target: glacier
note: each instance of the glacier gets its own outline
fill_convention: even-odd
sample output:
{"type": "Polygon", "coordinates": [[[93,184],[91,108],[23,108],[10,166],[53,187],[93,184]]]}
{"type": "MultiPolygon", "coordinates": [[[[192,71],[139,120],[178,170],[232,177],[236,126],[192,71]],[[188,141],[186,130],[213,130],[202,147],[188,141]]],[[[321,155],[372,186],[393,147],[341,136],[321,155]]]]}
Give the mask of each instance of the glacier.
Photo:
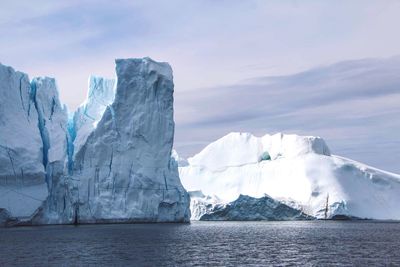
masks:
{"type": "Polygon", "coordinates": [[[187,163],[179,167],[179,173],[184,187],[189,191],[201,191],[204,196],[212,196],[210,201],[201,197],[192,197],[192,208],[195,212],[191,219],[199,219],[205,214],[210,213],[215,206],[226,204],[237,200],[241,194],[256,198],[262,198],[265,194],[283,203],[314,217],[322,219],[344,217],[388,220],[400,220],[400,210],[398,206],[400,202],[400,175],[383,171],[343,157],[332,155],[329,148],[321,137],[290,135],[281,133],[257,137],[249,133],[230,133],[205,147],[199,154],[187,159],[187,163]]]}
{"type": "Polygon", "coordinates": [[[87,99],[72,115],[60,101],[56,83],[53,78],[43,77],[34,78],[30,82],[27,75],[0,64],[0,93],[1,97],[0,114],[0,186],[0,225],[29,224],[57,224],[115,222],[188,222],[190,217],[189,196],[180,181],[177,162],[171,157],[174,133],[173,108],[173,81],[172,70],[168,63],[160,63],[148,58],[140,59],[116,59],[116,79],[110,79],[94,76],[90,77],[87,99]]]}

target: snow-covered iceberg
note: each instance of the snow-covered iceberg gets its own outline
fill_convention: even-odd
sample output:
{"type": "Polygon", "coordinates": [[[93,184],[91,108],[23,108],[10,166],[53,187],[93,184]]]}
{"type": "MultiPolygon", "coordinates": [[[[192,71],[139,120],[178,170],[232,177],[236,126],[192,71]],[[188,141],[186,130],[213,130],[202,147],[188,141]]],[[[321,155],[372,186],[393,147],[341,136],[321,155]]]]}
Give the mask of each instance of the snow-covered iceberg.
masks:
{"type": "MultiPolygon", "coordinates": [[[[316,137],[278,134],[256,137],[248,133],[232,133],[212,143],[205,148],[198,154],[187,160],[188,165],[179,167],[179,171],[182,182],[186,189],[190,191],[201,190],[205,195],[214,196],[220,199],[220,203],[228,203],[234,201],[241,195],[247,195],[256,198],[262,197],[266,194],[306,213],[317,218],[330,218],[340,215],[351,217],[379,219],[400,219],[400,175],[382,171],[342,157],[332,155],[328,147],[322,138],[316,137]]],[[[196,214],[197,218],[202,215],[196,214]]]]}
{"type": "Polygon", "coordinates": [[[187,222],[190,216],[189,196],[180,182],[177,163],[171,156],[174,132],[173,109],[173,80],[171,67],[166,63],[159,63],[147,58],[141,59],[116,59],[116,80],[100,78],[92,76],[89,80],[88,98],[68,120],[67,108],[60,104],[55,80],[50,78],[34,78],[30,83],[27,74],[15,72],[12,68],[0,65],[0,168],[0,208],[2,221],[7,220],[17,223],[43,224],[58,223],[133,222],[187,222]]]}

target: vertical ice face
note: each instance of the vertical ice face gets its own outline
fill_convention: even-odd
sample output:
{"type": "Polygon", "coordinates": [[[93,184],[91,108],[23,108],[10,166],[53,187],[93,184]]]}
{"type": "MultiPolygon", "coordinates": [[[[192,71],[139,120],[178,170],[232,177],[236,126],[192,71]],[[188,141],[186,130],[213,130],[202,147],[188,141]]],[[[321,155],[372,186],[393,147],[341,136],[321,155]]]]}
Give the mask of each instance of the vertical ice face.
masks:
{"type": "Polygon", "coordinates": [[[77,110],[74,114],[73,119],[73,131],[76,133],[73,139],[74,150],[73,155],[77,152],[86,141],[86,140],[89,135],[97,125],[103,114],[108,105],[111,105],[114,100],[115,96],[115,86],[116,84],[114,79],[108,79],[101,77],[94,76],[90,76],[88,83],[88,92],[87,99],[77,110]]]}
{"type": "Polygon", "coordinates": [[[28,76],[23,73],[14,71],[12,68],[0,64],[0,209],[6,209],[12,217],[28,218],[42,203],[46,198],[48,193],[47,186],[45,181],[46,177],[43,153],[43,144],[40,131],[38,126],[39,122],[39,117],[35,105],[35,93],[31,88],[28,76]]]}
{"type": "Polygon", "coordinates": [[[68,116],[66,107],[61,105],[55,79],[46,77],[39,77],[33,79],[31,83],[32,96],[34,99],[35,106],[38,113],[38,127],[41,135],[42,143],[43,163],[46,173],[46,181],[48,186],[49,194],[44,206],[47,210],[52,211],[58,210],[63,200],[58,197],[60,190],[63,190],[64,182],[65,167],[67,164],[68,134],[67,127],[68,116]]]}
{"type": "Polygon", "coordinates": [[[89,91],[87,101],[77,110],[72,119],[68,119],[67,110],[60,103],[55,80],[51,78],[34,78],[30,84],[26,74],[16,72],[11,68],[0,65],[0,197],[1,224],[10,220],[17,223],[23,220],[29,220],[32,224],[117,221],[164,222],[181,222],[188,221],[190,216],[188,195],[180,182],[177,165],[171,154],[174,132],[173,109],[173,90],[172,71],[168,63],[158,63],[148,58],[116,60],[116,67],[118,82],[115,90],[115,80],[93,77],[89,78],[89,91]]]}
{"type": "MultiPolygon", "coordinates": [[[[66,155],[64,169],[64,176],[60,176],[57,172],[52,179],[48,179],[51,181],[50,194],[48,200],[45,204],[42,211],[34,219],[34,223],[40,224],[53,223],[68,223],[73,222],[77,198],[77,189],[73,177],[72,178],[76,152],[84,145],[88,136],[93,132],[97,123],[101,118],[107,106],[114,100],[115,94],[115,80],[102,78],[103,77],[90,76],[88,84],[88,93],[86,101],[80,106],[70,118],[66,115],[61,117],[64,133],[64,139],[60,141],[58,147],[63,146],[66,155]]],[[[53,168],[49,168],[49,175],[54,173],[53,168]]],[[[52,103],[51,98],[46,101],[52,103]]],[[[48,119],[50,116],[41,116],[48,119]]],[[[59,169],[57,164],[57,171],[59,169]]]]}
{"type": "Polygon", "coordinates": [[[52,176],[58,174],[59,177],[63,172],[64,165],[66,160],[67,142],[67,124],[68,116],[66,107],[61,105],[56,84],[55,79],[46,77],[39,77],[32,80],[31,85],[32,89],[35,94],[35,101],[36,107],[39,117],[39,128],[43,145],[43,163],[46,168],[46,172],[48,175],[48,179],[49,187],[51,187],[52,176]]]}
{"type": "Polygon", "coordinates": [[[181,185],[175,161],[171,157],[174,132],[173,109],[173,92],[172,69],[167,63],[158,63],[148,58],[142,59],[125,59],[116,60],[117,84],[115,99],[113,103],[107,107],[97,126],[88,136],[86,141],[75,153],[74,167],[72,179],[77,181],[78,192],[74,201],[74,218],[67,216],[66,220],[77,220],[81,222],[114,221],[145,221],[149,222],[188,221],[190,216],[188,194],[181,185]]]}

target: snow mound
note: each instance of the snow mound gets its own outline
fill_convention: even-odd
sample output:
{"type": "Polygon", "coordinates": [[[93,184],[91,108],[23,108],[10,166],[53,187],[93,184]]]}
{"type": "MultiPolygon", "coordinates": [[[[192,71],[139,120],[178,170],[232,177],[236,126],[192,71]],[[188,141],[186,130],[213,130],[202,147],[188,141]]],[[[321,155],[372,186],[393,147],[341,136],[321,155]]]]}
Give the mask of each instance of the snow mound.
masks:
{"type": "Polygon", "coordinates": [[[354,161],[331,154],[323,139],[316,137],[278,134],[256,137],[248,133],[231,133],[211,144],[198,154],[188,159],[189,165],[180,167],[179,171],[182,182],[186,189],[190,191],[200,190],[206,195],[214,195],[221,199],[222,203],[228,203],[234,201],[242,194],[257,198],[263,197],[265,193],[275,199],[287,200],[291,207],[301,207],[303,211],[312,216],[319,218],[330,218],[336,215],[343,215],[362,218],[383,219],[400,219],[400,210],[397,205],[400,201],[400,176],[370,167],[354,161]]]}
{"type": "Polygon", "coordinates": [[[194,157],[187,159],[191,166],[202,166],[212,170],[221,170],[228,167],[232,167],[255,163],[265,159],[276,159],[280,157],[288,158],[292,158],[309,153],[312,153],[330,156],[330,151],[323,139],[319,137],[291,135],[284,135],[280,133],[273,135],[266,135],[260,138],[256,137],[249,133],[238,133],[234,132],[229,134],[210,144],[194,157]]]}

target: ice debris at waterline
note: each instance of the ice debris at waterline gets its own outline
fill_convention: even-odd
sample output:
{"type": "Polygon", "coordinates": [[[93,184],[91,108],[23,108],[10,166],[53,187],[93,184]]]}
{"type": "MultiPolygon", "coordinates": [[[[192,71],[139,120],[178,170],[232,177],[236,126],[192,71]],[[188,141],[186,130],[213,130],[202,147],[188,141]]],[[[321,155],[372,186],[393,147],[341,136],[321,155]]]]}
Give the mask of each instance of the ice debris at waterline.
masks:
{"type": "Polygon", "coordinates": [[[89,90],[87,99],[69,119],[67,109],[60,103],[55,80],[51,78],[35,78],[30,82],[27,75],[0,64],[0,225],[21,224],[57,224],[109,222],[188,222],[190,217],[189,198],[179,179],[177,162],[171,157],[174,130],[173,111],[173,80],[171,67],[166,63],[159,63],[147,58],[141,59],[116,59],[116,80],[106,79],[92,76],[89,80],[89,90]]]}
{"type": "MultiPolygon", "coordinates": [[[[292,207],[317,218],[338,218],[338,217],[400,220],[400,175],[387,172],[367,166],[358,162],[331,154],[330,150],[322,138],[309,136],[286,135],[282,134],[268,135],[259,138],[247,133],[231,133],[210,144],[195,156],[186,160],[179,158],[182,164],[179,168],[180,177],[185,188],[190,191],[201,191],[203,195],[212,197],[193,196],[191,201],[192,213],[192,219],[200,219],[204,214],[216,212],[215,207],[237,200],[241,194],[256,198],[262,197],[266,194],[292,207]]],[[[237,211],[232,211],[235,207],[231,206],[229,214],[237,211]]],[[[175,151],[174,156],[179,157],[175,151]]],[[[245,213],[239,216],[247,216],[245,213]]],[[[232,216],[224,216],[228,219],[232,216]]],[[[247,210],[241,209],[242,213],[247,210]]]]}

